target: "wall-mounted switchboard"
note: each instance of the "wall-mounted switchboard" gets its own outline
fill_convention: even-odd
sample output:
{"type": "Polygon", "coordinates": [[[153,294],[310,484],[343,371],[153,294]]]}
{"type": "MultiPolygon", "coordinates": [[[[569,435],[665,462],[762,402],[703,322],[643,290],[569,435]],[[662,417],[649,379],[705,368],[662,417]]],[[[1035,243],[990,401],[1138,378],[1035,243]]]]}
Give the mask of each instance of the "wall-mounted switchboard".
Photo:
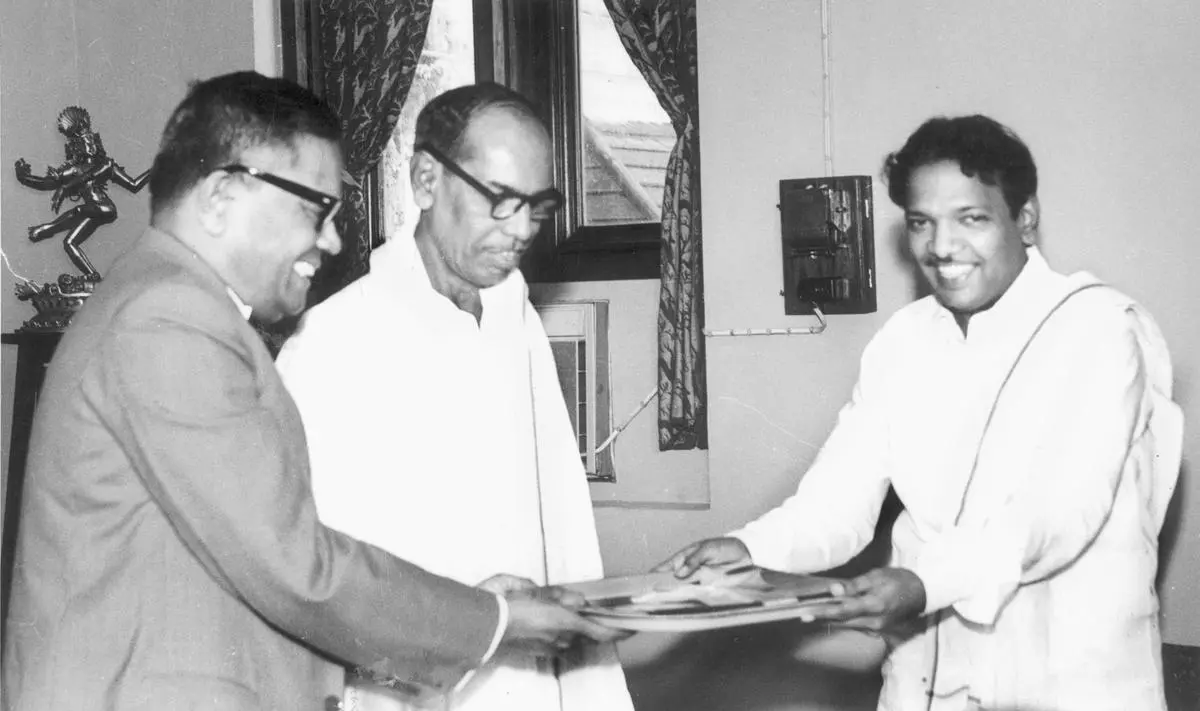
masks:
{"type": "Polygon", "coordinates": [[[872,196],[872,179],[868,176],[836,176],[823,178],[780,180],[780,204],[783,258],[785,313],[789,315],[811,314],[815,303],[825,314],[858,314],[875,312],[876,305],[872,196]]]}

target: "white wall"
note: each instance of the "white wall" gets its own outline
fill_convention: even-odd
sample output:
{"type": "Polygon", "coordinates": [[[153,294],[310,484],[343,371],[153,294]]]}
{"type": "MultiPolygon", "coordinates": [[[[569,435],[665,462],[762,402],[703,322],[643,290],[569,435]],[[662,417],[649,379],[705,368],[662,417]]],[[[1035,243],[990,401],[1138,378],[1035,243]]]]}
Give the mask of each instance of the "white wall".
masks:
{"type": "MultiPolygon", "coordinates": [[[[150,167],[168,113],[182,99],[188,82],[229,71],[254,67],[253,7],[244,0],[193,2],[189,0],[42,0],[0,3],[0,83],[5,94],[0,116],[3,143],[0,147],[0,242],[18,274],[40,282],[55,281],[60,273],[76,271],[62,248],[62,234],[34,245],[26,237],[28,226],[51,220],[50,195],[18,184],[12,166],[18,158],[26,159],[37,174],[64,161],[64,141],[55,124],[58,113],[69,104],[87,108],[108,153],[134,175],[150,167]]],[[[109,193],[118,209],[117,222],[99,228],[82,248],[102,274],[148,223],[148,191],[132,194],[112,184],[109,193]]],[[[8,438],[16,360],[16,346],[0,348],[1,464],[7,481],[8,438]]],[[[35,314],[32,305],[14,298],[14,280],[5,268],[0,275],[0,328],[9,333],[35,314]]]]}
{"type": "MultiPolygon", "coordinates": [[[[611,446],[616,483],[591,483],[592,501],[602,507],[642,508],[654,512],[652,516],[667,515],[664,510],[693,510],[707,508],[709,500],[708,481],[708,453],[701,450],[659,452],[656,422],[657,401],[653,400],[630,420],[644,399],[658,387],[656,363],[658,280],[627,282],[590,282],[571,284],[531,284],[531,299],[536,303],[560,301],[600,299],[608,301],[611,323],[609,337],[611,418],[614,428],[629,422],[611,446]]],[[[637,544],[647,547],[654,542],[643,536],[637,544]]]]}
{"type": "MultiPolygon", "coordinates": [[[[894,235],[899,216],[878,178],[883,155],[898,148],[919,123],[933,114],[987,113],[1012,126],[1026,139],[1040,165],[1044,252],[1061,271],[1092,270],[1141,300],[1157,317],[1175,354],[1177,395],[1191,423],[1200,422],[1200,333],[1191,322],[1200,293],[1188,270],[1200,261],[1200,174],[1193,167],[1200,154],[1200,9],[1189,0],[1121,4],[1099,0],[999,3],[982,0],[927,0],[921,3],[831,1],[833,147],[837,173],[875,175],[879,313],[831,318],[828,332],[820,336],[709,339],[710,447],[708,465],[710,509],[702,511],[600,509],[598,517],[607,565],[616,574],[643,569],[692,538],[719,533],[769,508],[793,490],[851,388],[862,348],[885,317],[911,298],[916,286],[897,254],[894,235]]],[[[701,138],[707,316],[709,328],[805,326],[808,320],[782,315],[778,180],[823,174],[819,0],[698,0],[701,138]]],[[[1200,643],[1200,434],[1189,426],[1175,522],[1164,534],[1164,638],[1171,643],[1200,643]]],[[[662,643],[635,640],[625,647],[636,664],[651,664],[662,643]]],[[[635,476],[658,477],[657,457],[650,455],[625,467],[635,476]]],[[[613,328],[621,328],[622,314],[613,311],[613,328]]]]}

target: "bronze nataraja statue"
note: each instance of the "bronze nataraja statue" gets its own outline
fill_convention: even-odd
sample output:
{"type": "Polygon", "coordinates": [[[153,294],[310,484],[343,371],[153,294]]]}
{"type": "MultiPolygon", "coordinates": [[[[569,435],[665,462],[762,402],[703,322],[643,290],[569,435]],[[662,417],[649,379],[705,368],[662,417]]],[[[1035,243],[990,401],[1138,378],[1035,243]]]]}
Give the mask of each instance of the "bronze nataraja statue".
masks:
{"type": "Polygon", "coordinates": [[[99,134],[93,131],[89,114],[81,107],[69,106],[60,113],[57,121],[60,133],[67,137],[66,160],[59,168],[48,167],[44,176],[34,176],[28,163],[22,158],[16,162],[16,176],[22,184],[40,190],[55,190],[50,206],[57,213],[65,200],[83,203],[60,214],[54,220],[28,228],[30,241],[38,242],[65,230],[64,248],[71,260],[87,279],[97,282],[101,277],[80,247],[100,225],[111,223],[117,216],[116,207],[107,193],[106,185],[111,180],[135,194],[148,182],[149,170],[133,178],[106,153],[99,134]]]}
{"type": "Polygon", "coordinates": [[[66,231],[63,245],[66,253],[82,275],[61,274],[56,284],[45,284],[39,287],[31,282],[17,284],[16,291],[19,300],[32,300],[39,313],[22,327],[27,330],[57,330],[65,327],[75,309],[79,307],[101,275],[82,250],[82,245],[100,226],[115,221],[118,210],[106,191],[110,180],[133,193],[140,191],[150,177],[148,169],[135,178],[106,153],[100,135],[92,129],[90,114],[79,106],[68,106],[60,112],[57,121],[58,129],[67,139],[65,160],[59,167],[48,167],[43,175],[34,175],[27,160],[18,159],[15,164],[16,177],[23,185],[40,190],[54,190],[50,206],[57,214],[66,200],[80,203],[47,222],[29,227],[29,239],[35,243],[66,231]]]}

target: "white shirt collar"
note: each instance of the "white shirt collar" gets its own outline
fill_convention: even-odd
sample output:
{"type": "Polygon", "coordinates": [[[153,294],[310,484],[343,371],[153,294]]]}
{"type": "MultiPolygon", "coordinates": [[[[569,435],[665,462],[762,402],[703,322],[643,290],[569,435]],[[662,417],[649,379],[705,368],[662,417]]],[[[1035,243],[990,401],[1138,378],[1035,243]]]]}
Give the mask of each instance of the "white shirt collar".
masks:
{"type": "MultiPolygon", "coordinates": [[[[362,279],[383,280],[390,289],[395,289],[409,298],[415,293],[427,298],[452,305],[452,301],[433,287],[432,282],[414,237],[401,236],[389,240],[383,245],[374,249],[370,256],[370,272],[362,279]]],[[[527,297],[526,286],[520,269],[515,269],[504,280],[494,286],[482,288],[480,294],[486,314],[489,303],[509,302],[513,299],[522,304],[527,297]]]]}
{"type": "Polygon", "coordinates": [[[1026,250],[1028,258],[1021,271],[1010,286],[992,306],[970,316],[969,337],[964,338],[950,311],[937,303],[937,317],[946,324],[948,330],[952,331],[956,340],[967,340],[980,343],[1018,330],[1037,310],[1030,307],[1036,303],[1063,278],[1052,271],[1037,246],[1029,246],[1026,250]]]}

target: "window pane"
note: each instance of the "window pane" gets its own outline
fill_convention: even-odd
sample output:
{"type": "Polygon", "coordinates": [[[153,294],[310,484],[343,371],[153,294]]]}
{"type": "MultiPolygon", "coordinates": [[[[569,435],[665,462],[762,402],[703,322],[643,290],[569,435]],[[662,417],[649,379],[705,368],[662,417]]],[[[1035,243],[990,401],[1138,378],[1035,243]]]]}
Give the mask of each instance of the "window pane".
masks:
{"type": "Polygon", "coordinates": [[[413,200],[409,176],[409,168],[417,115],[429,100],[449,89],[475,82],[472,3],[462,0],[436,0],[433,5],[424,47],[406,102],[381,161],[383,220],[384,233],[387,238],[412,235],[419,212],[413,200]]]}
{"type": "Polygon", "coordinates": [[[581,121],[585,192],[583,201],[584,225],[605,225],[660,221],[665,168],[677,137],[664,110],[623,47],[603,0],[579,0],[579,49],[581,121]]]}

